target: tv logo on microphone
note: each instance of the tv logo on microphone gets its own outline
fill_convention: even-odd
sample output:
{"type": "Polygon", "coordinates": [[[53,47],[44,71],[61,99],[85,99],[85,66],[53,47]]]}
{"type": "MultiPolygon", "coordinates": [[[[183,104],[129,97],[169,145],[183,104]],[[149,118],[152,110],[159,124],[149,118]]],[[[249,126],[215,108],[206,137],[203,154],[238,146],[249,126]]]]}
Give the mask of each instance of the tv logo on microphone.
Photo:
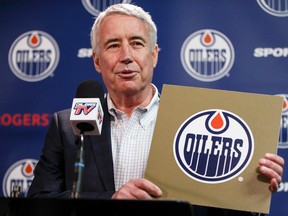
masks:
{"type": "Polygon", "coordinates": [[[76,103],[74,109],[75,110],[74,114],[77,115],[81,115],[83,113],[84,115],[88,115],[96,106],[97,104],[96,102],[92,103],[84,103],[80,102],[82,103],[76,103]]]}
{"type": "Polygon", "coordinates": [[[70,121],[73,131],[75,135],[80,135],[81,131],[77,125],[82,124],[90,125],[91,126],[89,131],[85,131],[85,135],[100,135],[101,133],[104,115],[100,100],[99,98],[74,98],[72,104],[70,117],[70,121]]]}
{"type": "Polygon", "coordinates": [[[213,184],[227,181],[239,175],[248,166],[254,151],[254,140],[252,132],[246,123],[238,116],[226,110],[214,109],[202,111],[191,116],[179,127],[174,139],[174,156],[177,163],[180,168],[186,175],[195,180],[200,182],[213,184]]]}
{"type": "MultiPolygon", "coordinates": [[[[75,112],[74,113],[75,115],[79,115],[83,114],[85,115],[89,115],[96,106],[97,108],[97,102],[90,102],[86,103],[80,102],[78,103],[76,103],[74,107],[75,112]]],[[[103,120],[103,114],[102,110],[100,106],[98,106],[97,117],[98,120],[101,124],[103,120]]]]}

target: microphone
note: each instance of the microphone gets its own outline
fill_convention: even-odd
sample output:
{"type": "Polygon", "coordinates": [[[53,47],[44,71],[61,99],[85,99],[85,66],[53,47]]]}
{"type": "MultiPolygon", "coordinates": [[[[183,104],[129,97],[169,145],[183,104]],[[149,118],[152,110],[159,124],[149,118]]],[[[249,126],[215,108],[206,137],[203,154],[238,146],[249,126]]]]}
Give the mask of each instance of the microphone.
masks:
{"type": "Polygon", "coordinates": [[[76,160],[74,164],[74,179],[72,187],[71,198],[79,198],[82,187],[83,170],[85,166],[84,159],[84,135],[99,135],[101,134],[103,119],[104,115],[101,103],[103,103],[104,99],[104,91],[103,87],[101,83],[95,80],[88,80],[83,82],[79,85],[77,89],[76,96],[73,100],[70,116],[70,123],[72,127],[74,134],[80,136],[80,145],[76,156],[76,160]]]}
{"type": "Polygon", "coordinates": [[[74,134],[77,135],[83,134],[88,135],[100,135],[101,133],[104,114],[101,103],[102,104],[104,100],[104,90],[103,86],[99,81],[93,80],[88,80],[81,83],[78,87],[76,93],[76,98],[73,99],[70,116],[70,121],[74,134]]]}

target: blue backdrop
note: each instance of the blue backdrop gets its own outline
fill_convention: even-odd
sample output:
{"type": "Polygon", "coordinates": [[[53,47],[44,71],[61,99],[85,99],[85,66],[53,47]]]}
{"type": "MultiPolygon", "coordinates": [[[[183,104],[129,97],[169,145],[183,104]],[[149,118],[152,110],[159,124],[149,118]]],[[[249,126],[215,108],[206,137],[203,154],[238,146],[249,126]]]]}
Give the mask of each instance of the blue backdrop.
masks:
{"type": "MultiPolygon", "coordinates": [[[[45,135],[52,113],[59,110],[70,107],[78,84],[85,79],[102,79],[94,69],[89,38],[90,30],[95,16],[110,4],[121,2],[135,3],[150,12],[158,27],[159,60],[154,76],[154,83],[161,92],[162,84],[171,84],[229,90],[277,95],[283,96],[284,100],[280,135],[277,152],[287,160],[288,137],[287,128],[288,70],[288,0],[252,0],[248,1],[234,0],[167,0],[101,1],[77,0],[73,1],[25,0],[0,0],[0,71],[1,75],[0,84],[1,88],[0,115],[1,153],[0,178],[2,185],[1,196],[10,196],[13,185],[20,184],[25,194],[33,177],[33,169],[39,158],[45,135]]],[[[278,192],[272,195],[270,216],[288,216],[288,210],[285,205],[288,200],[287,166],[286,162],[282,183],[278,192]]]]}

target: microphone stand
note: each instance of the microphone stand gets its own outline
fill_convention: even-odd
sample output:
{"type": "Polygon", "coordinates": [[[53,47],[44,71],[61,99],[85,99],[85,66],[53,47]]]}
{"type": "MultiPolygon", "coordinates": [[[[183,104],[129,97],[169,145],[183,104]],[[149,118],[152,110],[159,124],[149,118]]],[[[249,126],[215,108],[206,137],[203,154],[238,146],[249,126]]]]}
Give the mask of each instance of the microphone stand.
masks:
{"type": "Polygon", "coordinates": [[[82,175],[84,167],[85,167],[84,162],[84,131],[81,130],[80,137],[80,146],[78,150],[77,155],[76,161],[74,165],[75,180],[74,180],[72,188],[71,198],[79,198],[82,186],[82,175]]]}
{"type": "Polygon", "coordinates": [[[80,122],[82,123],[78,123],[76,126],[80,131],[80,146],[77,153],[77,157],[74,166],[75,179],[73,183],[72,188],[71,198],[78,198],[80,197],[80,193],[82,189],[82,175],[84,167],[84,133],[90,131],[94,130],[94,126],[90,124],[85,122],[80,122]]]}

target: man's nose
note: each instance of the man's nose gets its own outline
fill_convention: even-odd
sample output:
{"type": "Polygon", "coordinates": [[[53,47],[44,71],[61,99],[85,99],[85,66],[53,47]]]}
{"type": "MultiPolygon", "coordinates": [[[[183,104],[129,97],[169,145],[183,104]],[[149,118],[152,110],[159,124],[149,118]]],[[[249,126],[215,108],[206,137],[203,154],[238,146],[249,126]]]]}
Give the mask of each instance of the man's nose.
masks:
{"type": "Polygon", "coordinates": [[[125,64],[128,64],[132,62],[133,60],[131,49],[129,45],[124,45],[126,46],[122,46],[121,49],[121,54],[120,61],[125,64]]]}

